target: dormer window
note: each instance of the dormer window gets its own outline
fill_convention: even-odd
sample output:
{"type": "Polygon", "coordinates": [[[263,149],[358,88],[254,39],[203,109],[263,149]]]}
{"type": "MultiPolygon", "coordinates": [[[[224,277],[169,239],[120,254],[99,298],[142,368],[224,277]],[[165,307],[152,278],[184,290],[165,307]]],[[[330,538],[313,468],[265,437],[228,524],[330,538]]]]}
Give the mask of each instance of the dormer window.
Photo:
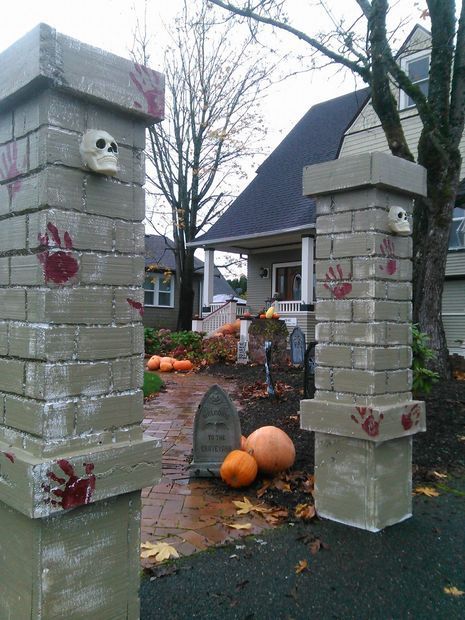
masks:
{"type": "MultiPolygon", "coordinates": [[[[421,51],[401,59],[401,67],[408,76],[412,83],[417,85],[426,96],[428,94],[430,55],[430,51],[421,51]]],[[[404,109],[414,107],[415,103],[407,94],[400,90],[400,109],[404,109]]]]}

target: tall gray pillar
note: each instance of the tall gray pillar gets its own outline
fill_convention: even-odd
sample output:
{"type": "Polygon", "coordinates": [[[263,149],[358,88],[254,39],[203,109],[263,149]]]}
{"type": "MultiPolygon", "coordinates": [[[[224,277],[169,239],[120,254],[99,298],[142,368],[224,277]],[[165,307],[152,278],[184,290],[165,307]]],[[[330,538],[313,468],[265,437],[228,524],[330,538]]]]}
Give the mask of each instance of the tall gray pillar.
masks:
{"type": "Polygon", "coordinates": [[[317,511],[320,516],[375,532],[411,516],[411,457],[412,435],[425,429],[424,403],[412,400],[411,351],[412,239],[408,233],[398,234],[389,225],[390,207],[402,207],[411,217],[413,196],[426,194],[426,172],[422,167],[383,153],[368,153],[304,168],[304,194],[315,196],[317,206],[316,245],[317,305],[315,399],[301,401],[301,428],[315,431],[315,498],[317,511]]]}
{"type": "Polygon", "coordinates": [[[41,24],[0,56],[0,376],[0,617],[6,619],[41,618],[138,619],[140,489],[159,480],[161,465],[161,441],[143,438],[140,425],[143,415],[143,331],[142,327],[144,256],[144,165],[145,125],[160,121],[163,114],[163,76],[149,69],[61,35],[41,24]],[[100,130],[87,146],[107,173],[85,167],[80,154],[81,140],[89,129],[100,130]],[[108,170],[117,155],[119,169],[108,170]]]}

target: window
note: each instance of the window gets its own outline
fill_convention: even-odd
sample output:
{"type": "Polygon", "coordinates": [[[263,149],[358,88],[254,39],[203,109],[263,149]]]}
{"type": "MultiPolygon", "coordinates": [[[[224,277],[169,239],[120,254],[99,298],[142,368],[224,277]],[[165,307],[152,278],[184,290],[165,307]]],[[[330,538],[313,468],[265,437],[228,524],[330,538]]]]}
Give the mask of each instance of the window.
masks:
{"type": "Polygon", "coordinates": [[[158,274],[154,273],[145,279],[144,286],[144,306],[174,307],[174,279],[173,275],[158,274]]]}
{"type": "Polygon", "coordinates": [[[453,212],[453,219],[452,221],[449,239],[449,249],[452,250],[465,249],[465,208],[455,208],[453,212]]]}
{"type": "MultiPolygon", "coordinates": [[[[401,67],[413,83],[417,85],[426,96],[428,93],[430,56],[429,52],[422,51],[404,58],[401,61],[401,67]]],[[[413,107],[415,104],[411,98],[401,90],[400,95],[400,108],[403,109],[413,107]]]]}
{"type": "Polygon", "coordinates": [[[301,263],[286,263],[275,265],[273,269],[273,291],[278,293],[280,301],[284,301],[301,300],[301,286],[302,282],[301,267],[301,263]]]}

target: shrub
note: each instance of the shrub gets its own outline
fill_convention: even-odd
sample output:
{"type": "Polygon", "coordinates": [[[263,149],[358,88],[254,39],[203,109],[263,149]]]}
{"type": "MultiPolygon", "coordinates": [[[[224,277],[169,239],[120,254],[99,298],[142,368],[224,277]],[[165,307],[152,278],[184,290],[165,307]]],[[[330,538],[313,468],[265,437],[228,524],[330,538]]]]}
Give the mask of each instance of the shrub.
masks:
{"type": "Polygon", "coordinates": [[[413,378],[412,390],[415,395],[422,394],[428,395],[433,386],[439,379],[439,374],[427,368],[427,361],[435,358],[435,354],[429,346],[429,336],[420,331],[417,324],[412,324],[412,344],[413,360],[412,364],[413,378]]]}
{"type": "Polygon", "coordinates": [[[236,362],[237,358],[237,338],[233,335],[225,335],[222,337],[213,337],[204,339],[202,345],[202,354],[203,358],[207,364],[211,364],[223,362],[230,363],[236,362]]]}
{"type": "Polygon", "coordinates": [[[193,359],[200,357],[202,349],[202,334],[190,331],[172,332],[168,329],[145,328],[144,332],[145,344],[145,352],[150,355],[171,356],[180,359],[188,358],[193,359]]]}
{"type": "Polygon", "coordinates": [[[144,378],[143,389],[144,397],[147,397],[156,393],[160,391],[164,384],[162,380],[158,375],[153,372],[144,372],[144,378]]]}

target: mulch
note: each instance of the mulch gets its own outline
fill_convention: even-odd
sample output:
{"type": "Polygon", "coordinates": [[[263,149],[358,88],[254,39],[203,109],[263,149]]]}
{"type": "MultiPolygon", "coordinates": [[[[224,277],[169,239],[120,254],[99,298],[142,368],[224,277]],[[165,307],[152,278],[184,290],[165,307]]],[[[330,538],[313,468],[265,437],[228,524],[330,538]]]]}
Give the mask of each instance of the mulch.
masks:
{"type": "MultiPolygon", "coordinates": [[[[299,409],[303,394],[303,369],[292,367],[283,370],[273,369],[273,378],[280,392],[279,399],[270,398],[260,386],[265,382],[264,366],[218,364],[207,368],[203,372],[234,380],[238,386],[235,398],[238,403],[242,434],[246,436],[261,426],[274,425],[285,431],[293,440],[296,450],[296,459],[290,476],[284,476],[279,485],[272,485],[263,492],[264,479],[259,478],[249,491],[258,492],[260,497],[269,504],[284,507],[293,512],[298,504],[307,504],[311,499],[308,490],[308,476],[314,472],[314,433],[300,429],[299,409]]],[[[450,477],[465,475],[465,381],[452,380],[438,383],[427,397],[421,399],[426,401],[427,431],[413,436],[413,486],[437,482],[444,473],[450,477]]],[[[221,481],[217,481],[218,492],[227,491],[221,481]]]]}

